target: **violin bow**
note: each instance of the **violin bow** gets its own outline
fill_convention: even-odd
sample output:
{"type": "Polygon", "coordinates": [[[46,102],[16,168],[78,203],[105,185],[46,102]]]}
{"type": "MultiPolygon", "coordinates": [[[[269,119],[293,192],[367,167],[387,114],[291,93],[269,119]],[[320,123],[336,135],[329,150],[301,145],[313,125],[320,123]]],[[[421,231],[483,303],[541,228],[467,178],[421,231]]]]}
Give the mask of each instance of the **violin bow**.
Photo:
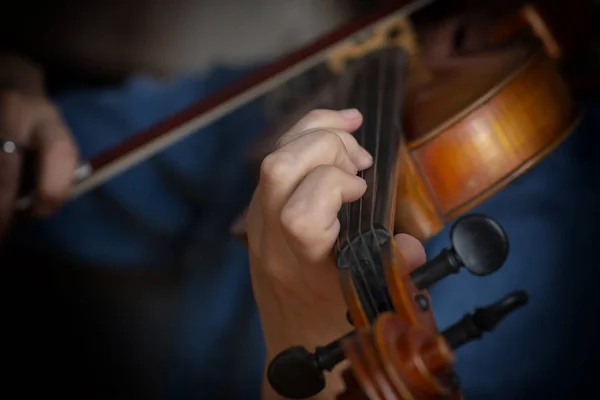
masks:
{"type": "MultiPolygon", "coordinates": [[[[125,140],[115,147],[103,152],[80,164],[74,173],[74,184],[68,199],[73,199],[84,194],[203,128],[308,70],[326,61],[336,51],[343,48],[358,37],[369,36],[372,31],[401,16],[406,17],[430,4],[436,0],[416,0],[414,1],[402,1],[385,7],[350,22],[307,45],[259,69],[198,102],[125,140]]],[[[31,193],[18,198],[14,207],[18,210],[26,210],[32,203],[31,193]]]]}

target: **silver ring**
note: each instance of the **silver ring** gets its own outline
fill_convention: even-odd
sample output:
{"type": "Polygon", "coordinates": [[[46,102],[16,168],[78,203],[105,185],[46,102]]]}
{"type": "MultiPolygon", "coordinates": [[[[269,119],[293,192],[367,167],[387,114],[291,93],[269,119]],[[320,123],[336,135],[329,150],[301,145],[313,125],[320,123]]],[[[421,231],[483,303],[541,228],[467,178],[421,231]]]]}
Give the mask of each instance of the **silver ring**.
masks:
{"type": "Polygon", "coordinates": [[[6,154],[14,154],[20,152],[21,148],[17,143],[11,140],[6,140],[0,139],[0,151],[6,154]]]}

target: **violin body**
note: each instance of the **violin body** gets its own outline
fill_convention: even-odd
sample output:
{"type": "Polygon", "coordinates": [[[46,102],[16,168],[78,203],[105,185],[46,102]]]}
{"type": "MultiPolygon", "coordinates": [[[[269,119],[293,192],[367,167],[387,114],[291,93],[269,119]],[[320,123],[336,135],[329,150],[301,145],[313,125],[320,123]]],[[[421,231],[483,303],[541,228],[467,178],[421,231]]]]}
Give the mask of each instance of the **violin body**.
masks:
{"type": "Polygon", "coordinates": [[[435,71],[432,84],[417,89],[407,112],[407,144],[401,148],[403,164],[397,193],[396,229],[426,240],[440,231],[447,222],[467,212],[520,176],[539,162],[568,136],[579,119],[579,112],[555,63],[540,45],[531,44],[515,47],[496,56],[458,64],[444,70],[435,71]]]}

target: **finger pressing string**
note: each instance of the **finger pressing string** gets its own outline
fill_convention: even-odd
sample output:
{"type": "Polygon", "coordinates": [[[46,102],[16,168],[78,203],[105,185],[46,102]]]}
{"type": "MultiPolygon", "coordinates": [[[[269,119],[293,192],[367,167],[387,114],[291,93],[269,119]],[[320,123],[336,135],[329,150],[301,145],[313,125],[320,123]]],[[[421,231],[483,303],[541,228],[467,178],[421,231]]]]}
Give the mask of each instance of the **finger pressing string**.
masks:
{"type": "Polygon", "coordinates": [[[344,135],[343,141],[338,134],[330,131],[319,130],[312,132],[293,141],[265,158],[261,167],[261,189],[263,193],[263,203],[266,210],[274,215],[278,215],[289,196],[310,171],[321,165],[333,165],[354,176],[359,168],[352,162],[349,153],[358,152],[360,148],[355,138],[348,134],[344,135]]]}
{"type": "Polygon", "coordinates": [[[372,156],[354,140],[349,139],[354,137],[350,133],[359,128],[363,120],[362,115],[357,109],[349,109],[340,111],[322,110],[314,110],[308,114],[289,131],[278,140],[276,148],[280,149],[299,138],[316,131],[328,131],[335,132],[345,144],[352,160],[356,165],[358,169],[368,168],[372,162],[372,156]]]}
{"type": "Polygon", "coordinates": [[[350,109],[337,111],[322,109],[318,109],[312,111],[307,114],[299,121],[280,139],[280,143],[285,143],[300,135],[304,132],[322,128],[339,129],[349,132],[353,132],[361,126],[363,119],[362,114],[356,109],[350,109]]]}
{"type": "MultiPolygon", "coordinates": [[[[293,142],[316,132],[325,133],[331,133],[337,135],[345,147],[349,157],[357,170],[363,170],[371,166],[373,162],[371,154],[359,144],[354,136],[348,132],[337,129],[329,128],[318,128],[306,131],[287,142],[286,146],[293,142]]],[[[285,149],[287,147],[281,147],[285,149]]]]}
{"type": "Polygon", "coordinates": [[[310,172],[294,192],[283,209],[281,215],[281,221],[285,231],[290,238],[290,244],[294,247],[298,254],[312,262],[318,262],[331,254],[331,249],[339,232],[339,223],[337,215],[343,203],[351,202],[360,198],[366,190],[367,185],[363,178],[349,174],[336,166],[320,166],[310,172]]]}

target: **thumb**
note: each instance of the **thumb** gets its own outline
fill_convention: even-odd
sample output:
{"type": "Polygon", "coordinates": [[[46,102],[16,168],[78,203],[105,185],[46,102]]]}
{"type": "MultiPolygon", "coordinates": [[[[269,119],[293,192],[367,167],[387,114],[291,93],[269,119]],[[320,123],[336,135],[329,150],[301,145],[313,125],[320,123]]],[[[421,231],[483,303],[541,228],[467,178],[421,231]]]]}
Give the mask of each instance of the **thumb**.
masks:
{"type": "Polygon", "coordinates": [[[426,255],[425,250],[423,246],[419,240],[414,237],[407,234],[399,234],[395,236],[395,240],[399,251],[402,253],[408,264],[411,270],[412,270],[420,266],[426,262],[426,255]]]}

